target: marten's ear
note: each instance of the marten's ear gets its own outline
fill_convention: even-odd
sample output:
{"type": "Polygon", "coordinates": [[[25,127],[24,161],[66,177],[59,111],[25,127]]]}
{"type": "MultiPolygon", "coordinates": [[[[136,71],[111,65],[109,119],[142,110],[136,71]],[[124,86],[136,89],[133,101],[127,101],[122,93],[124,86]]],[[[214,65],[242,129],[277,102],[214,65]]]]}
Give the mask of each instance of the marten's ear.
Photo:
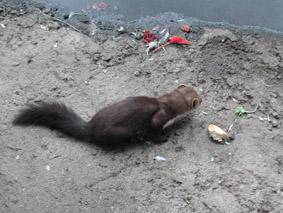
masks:
{"type": "Polygon", "coordinates": [[[181,89],[182,88],[187,87],[187,85],[183,84],[182,84],[178,86],[177,89],[181,89]]]}
{"type": "Polygon", "coordinates": [[[192,108],[197,108],[200,104],[201,103],[201,99],[197,98],[194,98],[192,101],[192,108]]]}

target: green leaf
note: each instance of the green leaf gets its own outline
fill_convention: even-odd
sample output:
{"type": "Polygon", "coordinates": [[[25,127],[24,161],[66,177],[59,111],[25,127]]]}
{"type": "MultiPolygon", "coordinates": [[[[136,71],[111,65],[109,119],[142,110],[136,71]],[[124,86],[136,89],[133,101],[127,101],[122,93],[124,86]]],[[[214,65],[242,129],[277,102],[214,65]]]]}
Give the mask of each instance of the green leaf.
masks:
{"type": "Polygon", "coordinates": [[[237,106],[239,107],[236,107],[235,111],[235,115],[239,117],[241,117],[247,114],[247,111],[241,106],[237,106]]]}

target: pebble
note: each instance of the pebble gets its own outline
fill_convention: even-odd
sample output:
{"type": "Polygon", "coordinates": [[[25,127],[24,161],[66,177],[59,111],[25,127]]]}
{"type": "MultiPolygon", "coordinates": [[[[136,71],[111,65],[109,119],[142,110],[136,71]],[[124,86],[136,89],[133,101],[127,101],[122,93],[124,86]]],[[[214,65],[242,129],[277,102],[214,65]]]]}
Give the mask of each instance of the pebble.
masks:
{"type": "Polygon", "coordinates": [[[14,67],[19,66],[21,64],[18,62],[13,62],[11,65],[14,67]]]}
{"type": "Polygon", "coordinates": [[[60,24],[56,22],[52,22],[50,23],[49,23],[47,27],[48,27],[48,30],[58,30],[60,28],[60,24]]]}
{"type": "Polygon", "coordinates": [[[279,119],[279,114],[276,112],[272,112],[271,114],[275,119],[279,119]]]}
{"type": "Polygon", "coordinates": [[[140,77],[141,73],[140,71],[136,71],[135,70],[134,75],[138,77],[139,75],[140,77]]]}
{"type": "Polygon", "coordinates": [[[272,127],[275,128],[279,127],[279,121],[275,120],[272,120],[272,127]]]}
{"type": "Polygon", "coordinates": [[[278,96],[276,93],[272,92],[271,95],[273,98],[277,98],[278,96]]]}

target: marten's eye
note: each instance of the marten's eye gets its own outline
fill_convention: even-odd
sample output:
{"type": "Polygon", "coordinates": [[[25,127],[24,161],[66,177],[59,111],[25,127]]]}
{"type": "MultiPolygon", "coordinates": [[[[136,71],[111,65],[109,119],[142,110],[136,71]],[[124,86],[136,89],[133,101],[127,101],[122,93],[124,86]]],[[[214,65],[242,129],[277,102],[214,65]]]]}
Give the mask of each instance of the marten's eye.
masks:
{"type": "Polygon", "coordinates": [[[200,105],[201,101],[199,98],[194,98],[192,101],[192,108],[196,108],[200,105]]]}

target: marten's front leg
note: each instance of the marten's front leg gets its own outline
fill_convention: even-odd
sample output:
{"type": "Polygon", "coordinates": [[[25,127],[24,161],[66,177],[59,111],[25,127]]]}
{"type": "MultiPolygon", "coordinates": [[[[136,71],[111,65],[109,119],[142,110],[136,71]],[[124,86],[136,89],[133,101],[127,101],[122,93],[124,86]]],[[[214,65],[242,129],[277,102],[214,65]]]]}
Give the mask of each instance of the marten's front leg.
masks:
{"type": "Polygon", "coordinates": [[[159,143],[165,142],[168,138],[164,133],[163,126],[171,119],[167,112],[163,109],[160,109],[159,111],[154,114],[151,120],[152,136],[152,138],[154,142],[159,143]]]}

